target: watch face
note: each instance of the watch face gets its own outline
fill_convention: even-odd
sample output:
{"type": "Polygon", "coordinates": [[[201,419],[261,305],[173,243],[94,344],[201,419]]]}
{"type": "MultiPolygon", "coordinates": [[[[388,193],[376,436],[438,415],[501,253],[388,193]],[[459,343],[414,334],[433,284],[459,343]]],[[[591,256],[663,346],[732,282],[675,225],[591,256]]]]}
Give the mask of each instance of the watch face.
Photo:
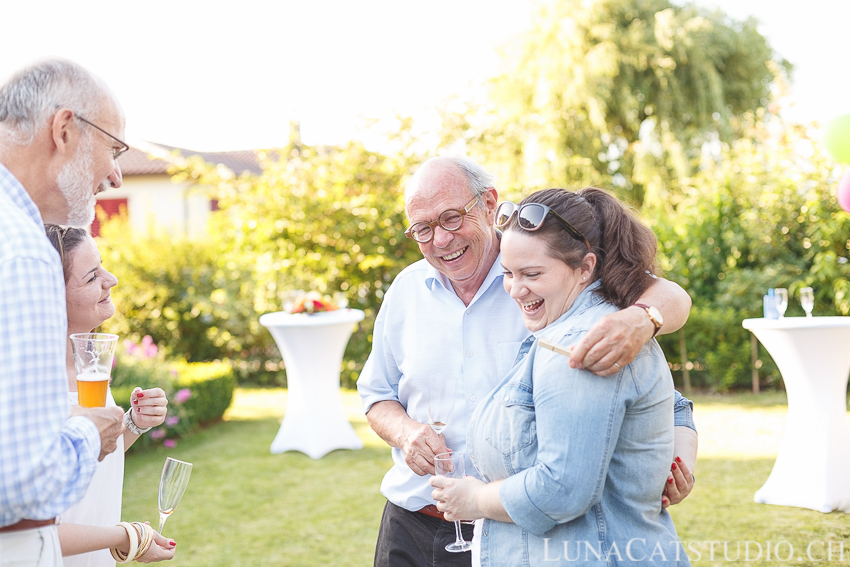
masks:
{"type": "Polygon", "coordinates": [[[655,322],[657,327],[661,327],[663,324],[663,317],[658,309],[654,306],[649,306],[648,311],[655,322]]]}

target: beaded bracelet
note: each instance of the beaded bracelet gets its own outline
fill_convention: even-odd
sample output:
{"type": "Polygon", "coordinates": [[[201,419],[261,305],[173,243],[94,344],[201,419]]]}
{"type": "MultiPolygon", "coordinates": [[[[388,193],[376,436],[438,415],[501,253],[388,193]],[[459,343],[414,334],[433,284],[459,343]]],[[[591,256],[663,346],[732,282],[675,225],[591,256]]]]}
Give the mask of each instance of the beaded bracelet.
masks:
{"type": "Polygon", "coordinates": [[[128,553],[126,555],[117,548],[110,548],[110,552],[117,563],[122,564],[128,563],[134,559],[138,552],[140,540],[139,533],[136,528],[132,524],[125,522],[119,522],[118,526],[124,528],[128,536],[130,544],[128,553]]]}

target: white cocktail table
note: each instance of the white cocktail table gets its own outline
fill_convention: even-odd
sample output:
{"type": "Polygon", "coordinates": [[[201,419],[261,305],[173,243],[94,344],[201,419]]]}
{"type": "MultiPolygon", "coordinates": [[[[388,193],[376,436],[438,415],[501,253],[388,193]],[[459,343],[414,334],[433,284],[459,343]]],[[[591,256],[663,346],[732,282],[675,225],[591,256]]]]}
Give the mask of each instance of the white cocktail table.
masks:
{"type": "Polygon", "coordinates": [[[742,326],[753,332],[777,363],[786,387],[788,403],[786,427],[774,467],[767,481],[755,494],[755,502],[805,508],[826,512],[835,510],[850,511],[850,435],[846,415],[846,398],[848,378],[850,371],[850,317],[789,317],[781,319],[745,319],[742,326]]]}
{"type": "Polygon", "coordinates": [[[362,310],[343,309],[335,311],[312,314],[269,313],[261,316],[259,322],[271,332],[282,354],[287,374],[288,392],[284,419],[271,447],[271,453],[276,454],[291,450],[301,451],[316,460],[336,449],[360,449],[364,445],[345,416],[340,396],[340,368],[346,345],[357,323],[365,317],[362,310]]]}

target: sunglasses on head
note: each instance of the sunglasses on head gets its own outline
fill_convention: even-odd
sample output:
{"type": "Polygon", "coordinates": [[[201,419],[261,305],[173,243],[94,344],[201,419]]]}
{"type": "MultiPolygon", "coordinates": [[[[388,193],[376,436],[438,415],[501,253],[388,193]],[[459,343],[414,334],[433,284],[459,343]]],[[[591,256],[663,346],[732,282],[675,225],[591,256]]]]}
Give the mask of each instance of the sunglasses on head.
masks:
{"type": "Polygon", "coordinates": [[[519,206],[509,200],[500,204],[496,212],[495,227],[504,229],[515,213],[517,217],[517,223],[519,227],[527,231],[537,231],[542,225],[547,216],[551,214],[557,219],[571,236],[578,241],[584,243],[588,251],[592,251],[588,241],[581,233],[559,214],[546,205],[535,203],[527,203],[519,206]]]}

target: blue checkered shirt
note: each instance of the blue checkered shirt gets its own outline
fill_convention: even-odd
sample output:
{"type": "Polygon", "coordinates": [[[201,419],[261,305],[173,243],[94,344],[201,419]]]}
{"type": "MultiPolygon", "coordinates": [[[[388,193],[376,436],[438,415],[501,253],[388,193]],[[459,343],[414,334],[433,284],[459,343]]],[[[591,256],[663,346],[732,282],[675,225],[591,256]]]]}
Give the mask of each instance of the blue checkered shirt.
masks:
{"type": "Polygon", "coordinates": [[[95,470],[101,445],[97,429],[92,421],[80,416],[69,419],[68,385],[66,367],[67,326],[63,272],[59,257],[46,237],[39,210],[18,180],[0,163],[0,527],[13,524],[22,519],[47,519],[58,515],[82,498],[95,470]]]}

